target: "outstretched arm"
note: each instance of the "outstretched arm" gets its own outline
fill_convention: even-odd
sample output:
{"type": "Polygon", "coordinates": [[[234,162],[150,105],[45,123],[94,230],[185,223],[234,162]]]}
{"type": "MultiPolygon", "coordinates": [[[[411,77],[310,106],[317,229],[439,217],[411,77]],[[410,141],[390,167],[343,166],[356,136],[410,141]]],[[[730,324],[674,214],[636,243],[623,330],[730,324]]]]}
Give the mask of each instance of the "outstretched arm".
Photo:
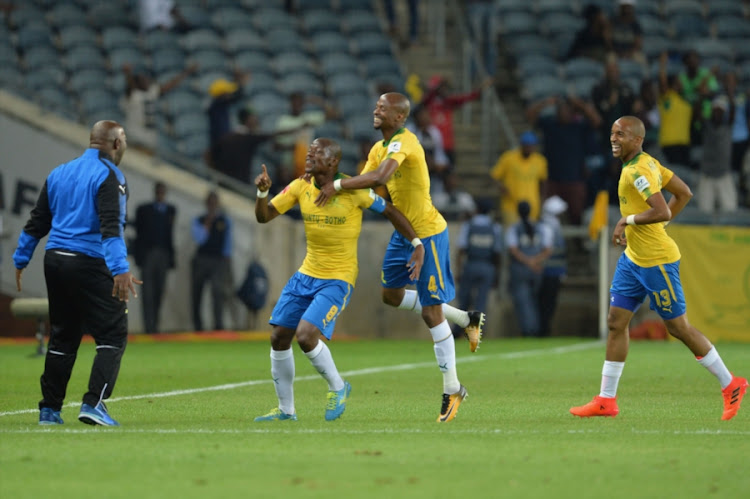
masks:
{"type": "Polygon", "coordinates": [[[391,222],[395,229],[414,244],[415,248],[407,265],[411,269],[410,278],[414,280],[418,279],[423,265],[424,255],[424,246],[421,242],[412,226],[406,217],[396,208],[390,202],[386,202],[385,208],[383,214],[391,222]]]}
{"type": "Polygon", "coordinates": [[[265,163],[262,166],[262,173],[257,176],[255,180],[255,184],[258,189],[255,206],[255,210],[256,220],[260,223],[266,223],[277,217],[279,213],[272,204],[268,204],[268,192],[272,184],[270,177],[268,176],[265,163]]]}
{"type": "Polygon", "coordinates": [[[315,201],[316,206],[324,206],[331,197],[338,191],[343,189],[350,190],[379,187],[386,184],[399,165],[394,159],[388,158],[380,163],[377,169],[364,174],[348,178],[340,179],[328,184],[322,186],[319,194],[315,201]]]}

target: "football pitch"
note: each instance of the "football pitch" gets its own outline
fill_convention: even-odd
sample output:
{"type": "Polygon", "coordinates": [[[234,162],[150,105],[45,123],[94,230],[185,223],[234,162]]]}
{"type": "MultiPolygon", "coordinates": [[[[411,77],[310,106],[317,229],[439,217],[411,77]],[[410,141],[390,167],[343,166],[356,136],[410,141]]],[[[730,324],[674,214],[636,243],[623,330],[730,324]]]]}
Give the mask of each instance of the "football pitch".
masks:
{"type": "MultiPolygon", "coordinates": [[[[487,340],[476,354],[469,354],[466,341],[457,342],[459,377],[470,393],[453,422],[437,424],[443,386],[429,338],[422,341],[334,341],[329,344],[338,368],[354,387],[344,416],[335,422],[323,421],[327,387],[295,344],[297,422],[252,422],[276,406],[267,341],[133,343],[128,346],[115,392],[108,404],[110,414],[122,424],[120,428],[91,427],[78,422],[77,415],[94,353],[93,343],[82,344],[62,414],[64,426],[39,427],[37,406],[43,358],[30,356],[33,345],[0,346],[0,498],[75,498],[93,495],[108,498],[312,497],[391,498],[479,497],[750,498],[750,397],[734,420],[721,422],[722,398],[717,380],[695,361],[686,348],[674,342],[633,342],[618,394],[620,413],[616,418],[578,419],[567,413],[570,406],[586,403],[598,392],[605,346],[587,339],[487,340]]],[[[721,343],[717,346],[727,366],[738,374],[750,375],[750,344],[721,343]]]]}

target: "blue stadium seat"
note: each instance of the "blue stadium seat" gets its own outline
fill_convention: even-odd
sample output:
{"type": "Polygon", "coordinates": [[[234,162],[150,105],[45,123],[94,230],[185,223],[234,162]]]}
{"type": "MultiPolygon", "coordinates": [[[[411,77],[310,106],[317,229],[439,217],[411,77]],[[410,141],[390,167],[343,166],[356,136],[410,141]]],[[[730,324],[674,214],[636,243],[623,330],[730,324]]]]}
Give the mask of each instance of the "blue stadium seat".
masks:
{"type": "Polygon", "coordinates": [[[338,32],[340,29],[340,22],[337,16],[333,14],[330,10],[311,10],[304,13],[302,20],[305,31],[310,35],[322,32],[338,32]]]}
{"type": "Polygon", "coordinates": [[[171,31],[157,30],[152,30],[142,36],[142,44],[144,49],[149,52],[152,53],[159,50],[165,49],[180,49],[178,35],[171,31]]]}
{"type": "Polygon", "coordinates": [[[271,66],[269,57],[263,52],[249,50],[237,53],[233,58],[234,66],[238,69],[244,71],[248,71],[252,73],[261,72],[267,72],[271,71],[271,66]]]}
{"type": "Polygon", "coordinates": [[[230,59],[228,59],[222,51],[214,49],[201,49],[192,52],[188,58],[188,63],[196,63],[200,72],[226,71],[231,73],[232,69],[232,65],[230,59]]]}
{"type": "Polygon", "coordinates": [[[709,24],[704,18],[696,15],[686,14],[679,14],[673,16],[671,19],[670,24],[675,36],[678,40],[690,40],[696,37],[707,37],[710,35],[709,24]]]}
{"type": "Polygon", "coordinates": [[[158,75],[172,71],[183,70],[186,64],[184,52],[178,48],[165,48],[152,53],[151,60],[151,67],[154,74],[158,75]]]}
{"type": "Polygon", "coordinates": [[[210,28],[210,20],[209,11],[201,4],[195,3],[197,4],[179,5],[180,11],[186,22],[192,29],[205,29],[210,28]]]}
{"type": "Polygon", "coordinates": [[[693,39],[689,41],[689,46],[697,50],[701,57],[701,58],[714,59],[722,59],[730,63],[733,59],[733,51],[731,46],[720,40],[709,38],[705,38],[703,39],[693,39]]]}
{"type": "Polygon", "coordinates": [[[359,95],[368,93],[367,83],[358,74],[352,73],[338,73],[327,76],[326,84],[329,94],[334,98],[340,98],[340,96],[351,94],[355,94],[359,95]]]}
{"type": "Polygon", "coordinates": [[[179,88],[171,92],[167,93],[162,97],[161,101],[168,115],[172,117],[181,115],[198,109],[202,109],[203,103],[203,99],[197,94],[187,89],[179,88]]]}
{"type": "Polygon", "coordinates": [[[272,61],[272,66],[278,75],[282,75],[288,72],[294,71],[297,72],[304,71],[311,74],[315,74],[315,66],[310,57],[303,52],[284,52],[276,54],[272,61]]]}
{"type": "Polygon", "coordinates": [[[707,3],[707,15],[709,19],[713,19],[722,16],[741,18],[745,17],[744,9],[742,3],[735,0],[712,0],[707,3]]]}
{"type": "Polygon", "coordinates": [[[51,66],[47,66],[26,73],[25,78],[25,86],[29,88],[33,93],[47,87],[64,88],[65,83],[67,76],[65,72],[61,67],[51,66]]]}
{"type": "Polygon", "coordinates": [[[278,115],[287,113],[289,109],[289,100],[275,92],[261,92],[251,97],[250,102],[251,107],[261,116],[265,114],[274,115],[278,116],[278,115]]]}
{"type": "Polygon", "coordinates": [[[295,29],[295,23],[291,16],[281,9],[276,9],[265,6],[264,7],[256,9],[253,15],[253,22],[256,29],[264,32],[270,29],[295,29]]]}
{"type": "Polygon", "coordinates": [[[321,125],[315,128],[313,135],[315,137],[322,137],[329,138],[339,141],[344,135],[344,130],[341,124],[337,121],[330,120],[325,122],[321,125]]]}
{"type": "Polygon", "coordinates": [[[703,17],[704,11],[702,3],[697,0],[664,0],[663,11],[665,16],[669,17],[677,15],[687,15],[699,17],[703,17]]]}
{"type": "MultiPolygon", "coordinates": [[[[576,5],[572,2],[564,0],[537,0],[536,5],[536,10],[537,14],[542,15],[553,13],[563,13],[575,15],[578,15],[578,10],[576,5]]],[[[589,0],[585,3],[590,3],[590,0],[589,0]]]]}
{"type": "Polygon", "coordinates": [[[643,65],[635,61],[627,59],[620,59],[617,61],[620,75],[623,79],[633,78],[642,79],[646,77],[646,68],[643,67],[643,65]]]}
{"type": "Polygon", "coordinates": [[[279,78],[279,88],[284,94],[288,95],[295,92],[300,92],[309,95],[314,95],[322,97],[324,93],[324,88],[322,83],[316,78],[311,78],[309,73],[296,73],[293,72],[289,73],[282,73],[279,78]]]}
{"type": "Polygon", "coordinates": [[[192,79],[191,83],[194,89],[199,93],[207,96],[208,90],[212,83],[218,79],[225,79],[231,81],[233,76],[227,71],[214,71],[203,73],[192,79]]]}
{"type": "Polygon", "coordinates": [[[57,27],[60,28],[71,25],[86,25],[86,14],[84,10],[74,4],[59,2],[50,10],[49,15],[50,22],[57,27]]]}
{"type": "Polygon", "coordinates": [[[571,80],[569,79],[584,78],[582,77],[601,79],[604,74],[604,68],[602,64],[594,60],[587,58],[580,57],[569,60],[563,64],[563,73],[566,79],[571,80]]]}
{"type": "Polygon", "coordinates": [[[367,32],[382,32],[382,27],[380,22],[376,16],[370,11],[358,10],[351,10],[343,14],[342,25],[350,35],[354,35],[367,32]]]}
{"type": "Polygon", "coordinates": [[[278,83],[275,77],[270,72],[260,71],[254,71],[248,83],[243,86],[246,95],[250,97],[260,93],[269,92],[276,92],[278,88],[278,83]]]}
{"type": "Polygon", "coordinates": [[[108,51],[125,48],[138,48],[138,35],[133,29],[122,26],[115,26],[103,29],[101,35],[101,42],[104,49],[108,51]]]}
{"type": "Polygon", "coordinates": [[[342,53],[331,53],[320,56],[320,63],[324,74],[329,75],[341,72],[358,72],[360,67],[360,62],[350,54],[342,53]]]}
{"type": "Polygon", "coordinates": [[[314,33],[310,38],[311,42],[316,54],[320,57],[324,54],[335,53],[345,53],[349,51],[349,40],[340,33],[332,31],[314,33]]]}
{"type": "Polygon", "coordinates": [[[539,31],[539,19],[530,13],[524,12],[514,12],[499,17],[499,31],[502,36],[506,38],[535,33],[539,31]]]}
{"type": "Polygon", "coordinates": [[[13,9],[10,12],[10,23],[12,26],[16,26],[20,28],[30,24],[41,22],[45,22],[45,12],[34,5],[30,2],[16,2],[13,9]]]}
{"type": "Polygon", "coordinates": [[[750,37],[750,21],[742,18],[724,16],[713,18],[712,22],[715,28],[717,37],[720,38],[746,38],[750,37]]]}
{"type": "Polygon", "coordinates": [[[102,54],[97,48],[86,46],[79,46],[71,49],[66,52],[64,58],[65,68],[72,72],[80,71],[84,69],[99,69],[106,70],[106,62],[102,54]]]}
{"type": "Polygon", "coordinates": [[[91,89],[101,89],[107,78],[107,73],[100,69],[84,69],[84,70],[73,73],[68,80],[68,84],[71,89],[79,95],[91,89]]]}
{"type": "Polygon", "coordinates": [[[654,35],[664,37],[669,36],[669,25],[659,17],[646,14],[642,14],[638,13],[637,20],[642,30],[644,36],[652,36],[654,35]]]}
{"type": "Polygon", "coordinates": [[[241,29],[247,30],[252,28],[252,16],[246,11],[237,7],[223,7],[213,12],[210,17],[211,25],[215,28],[225,33],[231,31],[241,29]]]}
{"type": "Polygon", "coordinates": [[[17,31],[17,40],[18,48],[24,51],[37,46],[47,46],[52,47],[54,44],[49,27],[43,22],[30,22],[20,27],[17,31]]]}
{"type": "Polygon", "coordinates": [[[527,101],[534,101],[552,96],[564,95],[567,90],[563,80],[554,76],[538,76],[522,82],[521,94],[527,101]]]}
{"type": "Polygon", "coordinates": [[[176,148],[178,152],[192,160],[200,160],[209,146],[209,139],[208,132],[203,133],[198,133],[186,136],[176,142],[176,148]]]}
{"type": "Polygon", "coordinates": [[[291,51],[303,53],[305,49],[305,44],[302,38],[296,30],[288,27],[286,28],[273,28],[266,33],[265,36],[268,48],[271,53],[280,52],[287,52],[291,51]]]}
{"type": "Polygon", "coordinates": [[[523,56],[536,55],[540,55],[554,58],[555,54],[555,48],[551,41],[539,35],[525,35],[506,40],[511,49],[511,53],[517,58],[523,56]]]}
{"type": "Polygon", "coordinates": [[[532,13],[534,6],[533,2],[526,0],[494,0],[492,3],[495,9],[500,13],[505,13],[516,12],[520,11],[532,13]]]}
{"type": "Polygon", "coordinates": [[[48,110],[55,111],[65,111],[69,114],[74,114],[75,112],[72,100],[69,95],[59,88],[55,86],[46,86],[35,91],[35,98],[42,107],[48,110]]]}
{"type": "Polygon", "coordinates": [[[317,9],[324,10],[329,12],[333,10],[332,0],[296,0],[295,4],[297,9],[303,12],[303,17],[307,15],[309,11],[317,9]]]}
{"type": "Polygon", "coordinates": [[[351,36],[357,53],[360,58],[368,57],[376,55],[392,55],[392,40],[381,33],[377,32],[365,32],[351,36]]]}
{"type": "Polygon", "coordinates": [[[225,34],[224,39],[225,45],[228,51],[235,54],[245,51],[263,51],[266,47],[266,43],[261,36],[252,30],[242,29],[240,30],[233,30],[225,34]]]}
{"type": "Polygon", "coordinates": [[[109,52],[108,59],[111,71],[115,72],[118,71],[126,64],[130,65],[135,72],[142,72],[149,68],[144,54],[136,48],[128,47],[115,49],[109,52]]]}
{"type": "Polygon", "coordinates": [[[60,58],[58,51],[51,46],[42,45],[33,47],[25,51],[23,57],[24,65],[27,70],[33,70],[55,64],[59,64],[60,58]]]}
{"type": "Polygon", "coordinates": [[[341,94],[335,97],[336,106],[341,116],[359,115],[366,111],[371,110],[374,106],[374,102],[367,92],[362,92],[358,93],[353,93],[341,94]]]}
{"type": "Polygon", "coordinates": [[[18,95],[25,95],[28,91],[24,83],[24,76],[17,67],[5,66],[0,68],[0,87],[6,90],[14,93],[18,95]]]}
{"type": "Polygon", "coordinates": [[[599,78],[588,76],[579,76],[565,81],[571,85],[572,85],[572,92],[577,96],[583,99],[590,99],[594,86],[601,81],[599,78]]]}
{"type": "Polygon", "coordinates": [[[734,56],[735,62],[739,63],[750,60],[750,44],[747,43],[747,37],[739,37],[737,38],[726,38],[722,40],[732,48],[734,56]]]}
{"type": "Polygon", "coordinates": [[[105,89],[101,88],[99,89],[88,89],[78,95],[80,100],[82,110],[85,116],[94,118],[97,114],[102,116],[98,119],[104,119],[107,115],[111,115],[114,110],[118,109],[118,99],[114,94],[105,89]]]}
{"type": "Polygon", "coordinates": [[[134,11],[130,9],[123,9],[122,6],[114,2],[96,2],[87,9],[89,24],[101,30],[106,27],[116,25],[132,27],[136,27],[137,23],[134,15],[134,11]]]}
{"type": "Polygon", "coordinates": [[[528,56],[523,56],[518,60],[516,64],[519,76],[522,79],[526,79],[534,76],[543,75],[557,75],[560,71],[560,66],[553,58],[546,56],[533,54],[528,56]]]}
{"type": "Polygon", "coordinates": [[[354,11],[365,12],[370,15],[374,15],[373,8],[373,0],[345,0],[339,2],[339,7],[343,12],[354,11]]]}
{"type": "Polygon", "coordinates": [[[579,29],[583,27],[584,22],[582,17],[567,13],[553,13],[543,16],[540,21],[538,21],[542,28],[541,31],[549,37],[554,37],[559,34],[566,33],[571,33],[574,35],[579,29]]]}
{"type": "Polygon", "coordinates": [[[642,49],[649,61],[653,61],[654,59],[658,58],[661,53],[665,51],[669,52],[673,50],[676,44],[666,37],[658,36],[644,36],[643,39],[642,49]]]}
{"type": "Polygon", "coordinates": [[[6,66],[10,66],[18,68],[19,62],[18,56],[16,51],[10,43],[0,42],[0,67],[6,66]]]}
{"type": "Polygon", "coordinates": [[[84,25],[68,25],[60,30],[59,35],[59,40],[62,48],[67,51],[79,46],[95,47],[97,43],[97,33],[92,29],[84,25]]]}
{"type": "Polygon", "coordinates": [[[201,134],[208,134],[208,120],[206,114],[201,110],[192,109],[173,117],[173,128],[175,137],[178,141],[190,136],[201,134]]]}
{"type": "Polygon", "coordinates": [[[364,62],[365,73],[368,78],[375,78],[383,74],[389,74],[396,73],[401,74],[401,68],[395,58],[389,55],[375,55],[365,59],[364,62]]]}
{"type": "Polygon", "coordinates": [[[212,49],[217,50],[223,50],[222,38],[214,31],[210,29],[199,29],[191,31],[183,36],[180,41],[181,46],[186,50],[190,52],[198,50],[212,49]]]}

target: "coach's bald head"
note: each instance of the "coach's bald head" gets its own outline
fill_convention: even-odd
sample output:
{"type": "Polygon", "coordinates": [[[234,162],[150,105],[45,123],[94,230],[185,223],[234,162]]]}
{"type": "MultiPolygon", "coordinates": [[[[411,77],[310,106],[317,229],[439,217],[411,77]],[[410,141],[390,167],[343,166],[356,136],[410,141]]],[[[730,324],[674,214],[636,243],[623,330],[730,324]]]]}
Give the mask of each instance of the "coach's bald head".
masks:
{"type": "Polygon", "coordinates": [[[103,120],[94,124],[90,133],[90,143],[89,147],[97,149],[105,153],[110,156],[115,164],[119,165],[127,146],[126,136],[123,127],[118,122],[107,120],[103,120]]]}

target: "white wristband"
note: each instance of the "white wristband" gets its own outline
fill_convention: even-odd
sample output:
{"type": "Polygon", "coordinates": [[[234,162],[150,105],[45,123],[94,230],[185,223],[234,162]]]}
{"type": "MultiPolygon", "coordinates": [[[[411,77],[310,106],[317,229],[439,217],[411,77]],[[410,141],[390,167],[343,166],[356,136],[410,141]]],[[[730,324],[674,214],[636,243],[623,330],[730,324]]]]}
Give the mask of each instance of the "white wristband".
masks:
{"type": "Polygon", "coordinates": [[[258,189],[256,195],[258,199],[262,199],[267,197],[269,195],[269,191],[262,191],[258,189]]]}
{"type": "Polygon", "coordinates": [[[421,240],[417,237],[411,241],[412,246],[415,248],[423,244],[421,240]]]}
{"type": "Polygon", "coordinates": [[[342,190],[342,188],[341,183],[342,179],[336,179],[333,183],[335,191],[338,192],[342,190]]]}
{"type": "Polygon", "coordinates": [[[629,225],[636,225],[635,219],[635,215],[633,214],[629,215],[628,215],[626,219],[626,224],[629,225]]]}

